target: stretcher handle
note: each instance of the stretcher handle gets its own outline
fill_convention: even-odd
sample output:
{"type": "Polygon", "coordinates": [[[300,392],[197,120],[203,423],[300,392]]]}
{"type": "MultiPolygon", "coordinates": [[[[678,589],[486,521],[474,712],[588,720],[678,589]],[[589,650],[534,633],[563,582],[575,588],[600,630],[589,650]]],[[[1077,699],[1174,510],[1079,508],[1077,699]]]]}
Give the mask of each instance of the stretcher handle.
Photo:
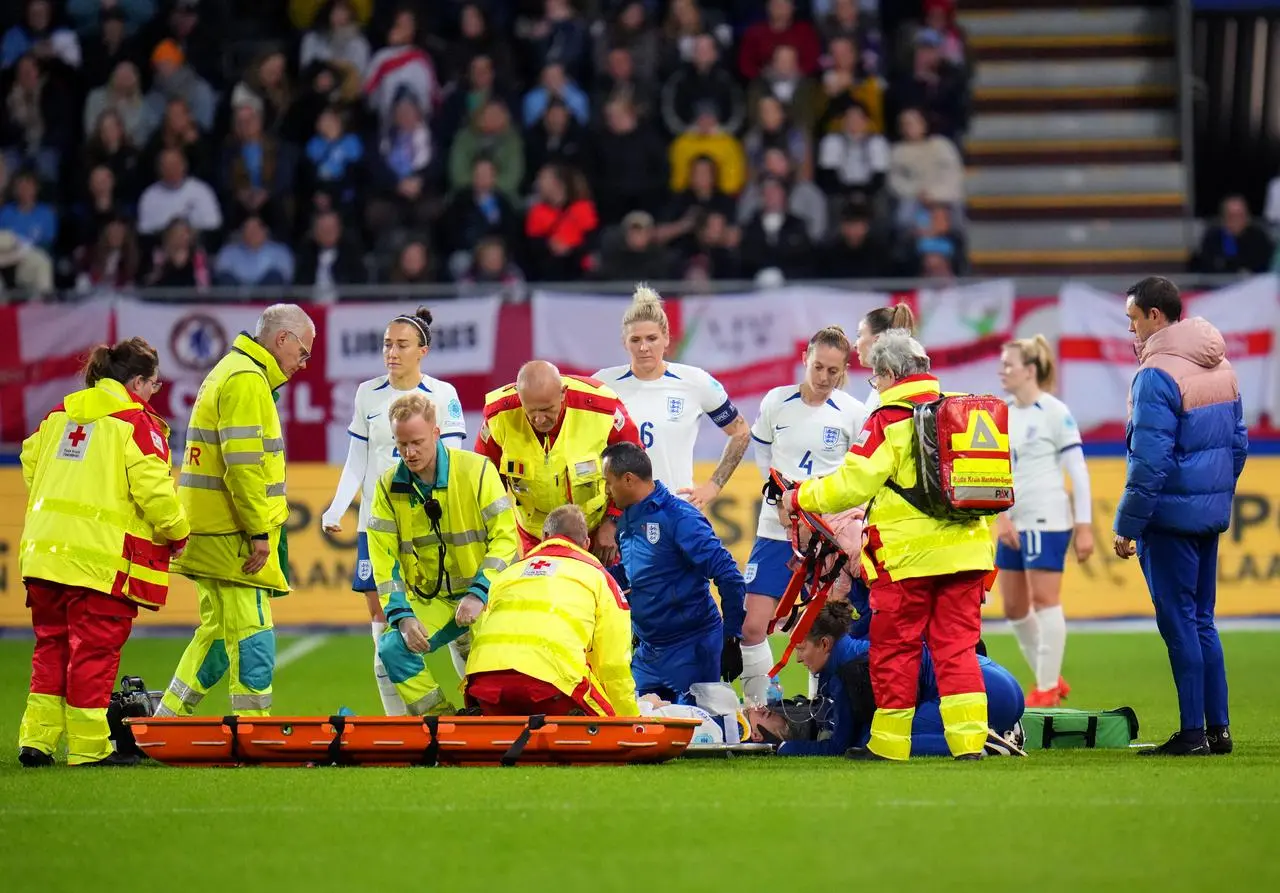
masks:
{"type": "Polygon", "coordinates": [[[439,726],[439,717],[435,715],[428,715],[421,718],[429,736],[429,742],[419,761],[419,765],[427,767],[436,767],[440,764],[438,758],[440,749],[438,736],[439,726]]]}
{"type": "Polygon", "coordinates": [[[514,740],[506,753],[501,760],[501,765],[505,767],[515,766],[520,758],[531,737],[532,732],[543,727],[546,723],[546,715],[539,714],[530,716],[519,736],[514,740]]]}

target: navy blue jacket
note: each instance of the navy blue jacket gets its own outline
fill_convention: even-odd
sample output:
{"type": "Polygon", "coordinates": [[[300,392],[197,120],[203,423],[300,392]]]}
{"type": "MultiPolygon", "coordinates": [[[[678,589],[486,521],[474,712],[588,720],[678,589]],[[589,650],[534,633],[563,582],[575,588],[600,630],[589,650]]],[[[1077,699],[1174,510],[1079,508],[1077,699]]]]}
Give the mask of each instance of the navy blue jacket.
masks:
{"type": "Polygon", "coordinates": [[[1181,321],[1153,334],[1142,347],[1143,362],[1131,385],[1132,408],[1126,432],[1127,466],[1125,489],[1117,509],[1114,529],[1118,535],[1135,540],[1152,531],[1197,536],[1223,533],[1229,525],[1236,482],[1246,462],[1248,441],[1236,377],[1225,357],[1225,342],[1216,329],[1201,317],[1181,321]]]}
{"type": "Polygon", "coordinates": [[[626,508],[617,522],[617,537],[621,558],[611,571],[628,594],[633,630],[640,640],[650,645],[664,645],[708,631],[722,622],[721,613],[711,595],[708,579],[715,581],[723,610],[724,634],[740,637],[745,613],[745,582],[731,554],[727,551],[701,511],[671,494],[661,482],[655,482],[654,492],[640,502],[626,508]]]}

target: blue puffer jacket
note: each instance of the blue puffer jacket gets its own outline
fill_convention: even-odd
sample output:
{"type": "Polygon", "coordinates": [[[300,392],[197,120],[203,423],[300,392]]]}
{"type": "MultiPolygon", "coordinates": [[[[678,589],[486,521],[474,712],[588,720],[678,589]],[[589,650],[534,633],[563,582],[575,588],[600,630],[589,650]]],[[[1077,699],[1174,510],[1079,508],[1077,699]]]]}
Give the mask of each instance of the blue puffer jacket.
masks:
{"type": "Polygon", "coordinates": [[[1114,529],[1118,535],[1136,540],[1151,531],[1196,536],[1222,533],[1229,525],[1236,482],[1247,458],[1248,442],[1237,378],[1225,356],[1225,343],[1220,333],[1207,321],[1198,317],[1183,320],[1153,334],[1142,346],[1141,365],[1132,382],[1126,440],[1128,457],[1125,490],[1118,506],[1114,529]]]}

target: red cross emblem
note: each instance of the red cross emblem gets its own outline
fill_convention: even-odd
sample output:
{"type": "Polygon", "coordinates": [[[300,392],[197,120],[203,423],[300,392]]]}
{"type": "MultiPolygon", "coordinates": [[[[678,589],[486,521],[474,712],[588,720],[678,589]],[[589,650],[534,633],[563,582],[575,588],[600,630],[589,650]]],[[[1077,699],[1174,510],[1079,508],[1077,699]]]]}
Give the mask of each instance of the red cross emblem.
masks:
{"type": "Polygon", "coordinates": [[[552,563],[544,560],[536,560],[530,564],[530,567],[536,570],[543,570],[551,567],[552,563]]]}
{"type": "Polygon", "coordinates": [[[78,447],[82,441],[86,439],[88,436],[83,427],[78,425],[75,430],[68,435],[68,439],[73,447],[78,447]]]}

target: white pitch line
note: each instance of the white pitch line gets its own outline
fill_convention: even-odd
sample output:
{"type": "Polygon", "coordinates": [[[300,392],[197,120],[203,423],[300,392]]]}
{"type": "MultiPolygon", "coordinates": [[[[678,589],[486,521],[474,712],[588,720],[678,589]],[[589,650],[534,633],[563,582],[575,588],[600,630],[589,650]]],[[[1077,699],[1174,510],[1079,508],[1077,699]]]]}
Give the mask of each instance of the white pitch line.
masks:
{"type": "Polygon", "coordinates": [[[275,666],[278,669],[288,665],[306,656],[320,648],[328,641],[328,635],[318,634],[308,636],[292,644],[278,652],[276,657],[275,666]]]}

